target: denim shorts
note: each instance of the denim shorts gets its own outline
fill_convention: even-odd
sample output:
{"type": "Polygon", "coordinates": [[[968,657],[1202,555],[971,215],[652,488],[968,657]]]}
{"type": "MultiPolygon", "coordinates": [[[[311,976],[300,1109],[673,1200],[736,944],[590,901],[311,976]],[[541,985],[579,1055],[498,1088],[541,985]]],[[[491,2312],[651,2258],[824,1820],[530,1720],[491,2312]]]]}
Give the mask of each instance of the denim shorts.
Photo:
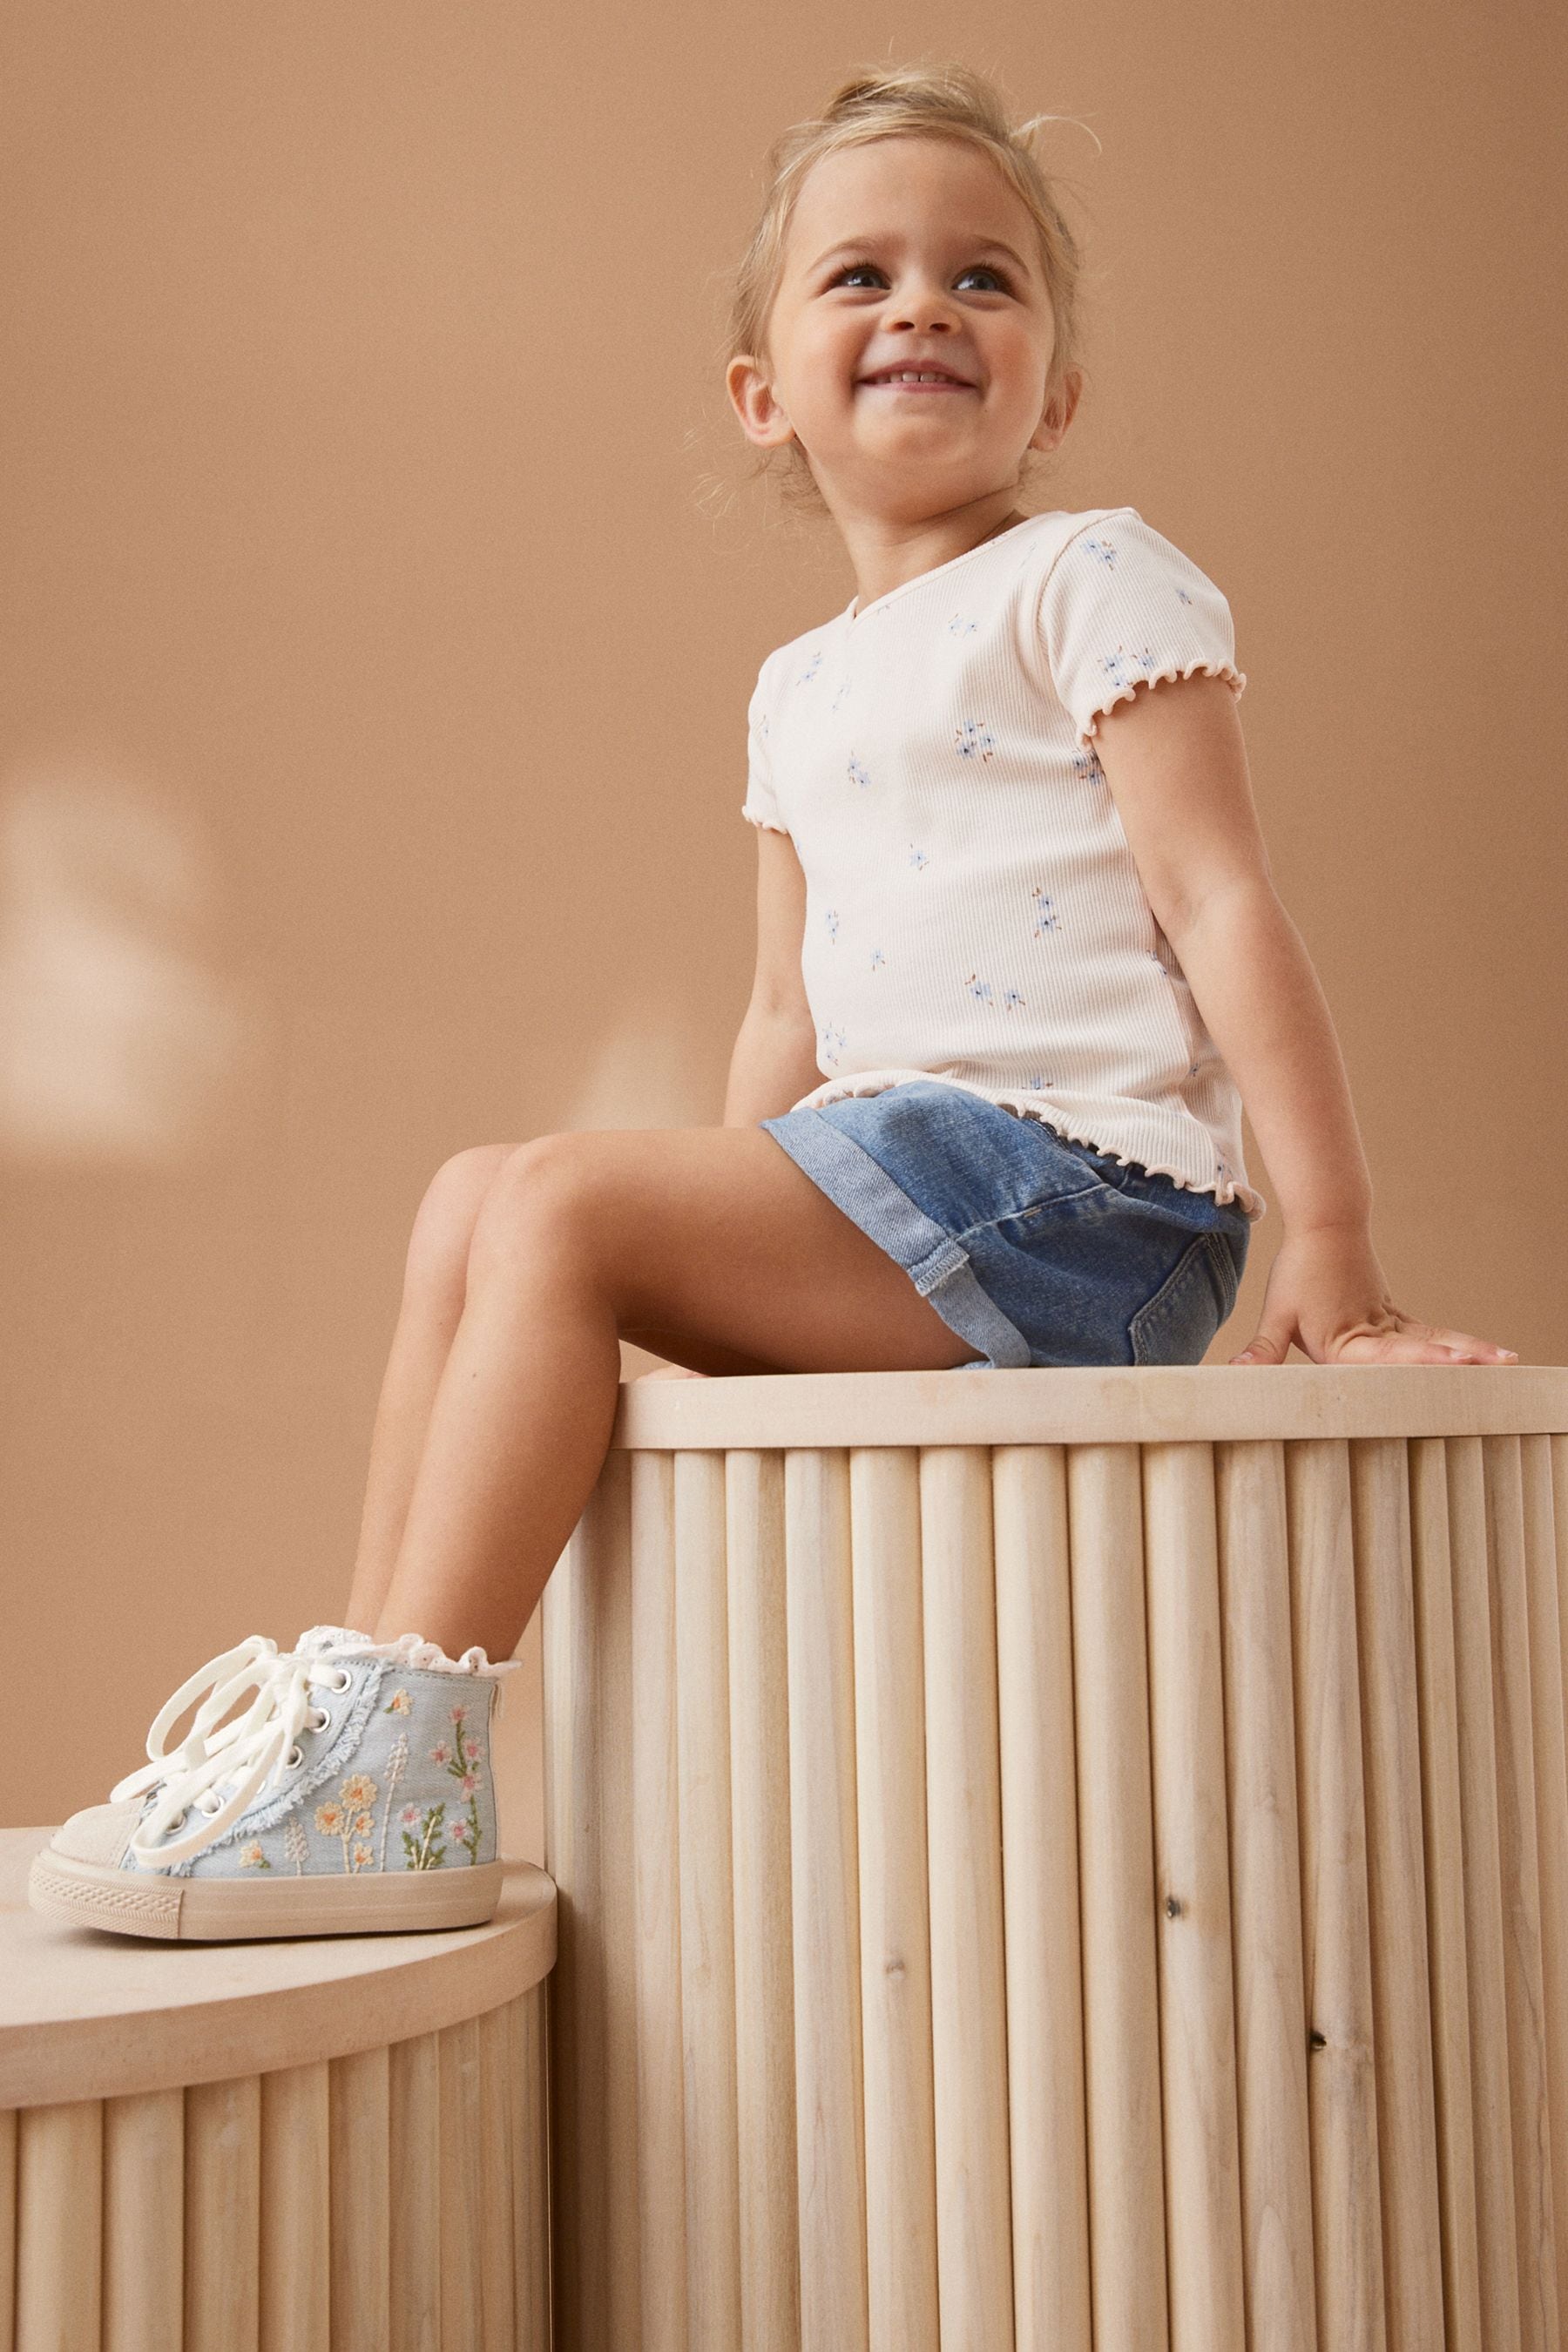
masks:
{"type": "Polygon", "coordinates": [[[907,1272],[945,1322],[981,1352],[962,1369],[1198,1363],[1234,1307],[1247,1256],[1250,1225],[1243,1208],[1064,1138],[1045,1123],[938,1080],[917,1080],[758,1121],[833,1202],[907,1272]]]}

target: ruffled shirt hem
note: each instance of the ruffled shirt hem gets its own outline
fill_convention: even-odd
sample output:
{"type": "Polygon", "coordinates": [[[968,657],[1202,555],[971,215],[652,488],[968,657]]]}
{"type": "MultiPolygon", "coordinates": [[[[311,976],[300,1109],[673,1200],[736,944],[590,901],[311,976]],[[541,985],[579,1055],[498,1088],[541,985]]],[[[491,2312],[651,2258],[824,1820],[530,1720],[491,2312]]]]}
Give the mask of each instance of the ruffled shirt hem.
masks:
{"type": "MultiPolygon", "coordinates": [[[[1019,1116],[1034,1118],[1070,1140],[1085,1145],[1122,1165],[1137,1167],[1148,1174],[1166,1176],[1180,1189],[1214,1193],[1217,1204],[1237,1202],[1251,1223],[1260,1222],[1267,1213],[1267,1202],[1246,1179],[1200,1179],[1192,1170],[1159,1158],[1151,1163],[1117,1150],[1099,1133],[1080,1132],[1070,1118],[1053,1103],[1054,1118],[1046,1108],[1047,1099],[1031,1089],[991,1089],[940,1073],[919,1069],[883,1069],[828,1079],[791,1107],[792,1110],[818,1108],[843,1097],[871,1095],[910,1081],[923,1080],[956,1087],[1019,1116]]],[[[1208,1129],[1195,1120],[1192,1121],[1206,1150],[1213,1147],[1208,1129]]]]}

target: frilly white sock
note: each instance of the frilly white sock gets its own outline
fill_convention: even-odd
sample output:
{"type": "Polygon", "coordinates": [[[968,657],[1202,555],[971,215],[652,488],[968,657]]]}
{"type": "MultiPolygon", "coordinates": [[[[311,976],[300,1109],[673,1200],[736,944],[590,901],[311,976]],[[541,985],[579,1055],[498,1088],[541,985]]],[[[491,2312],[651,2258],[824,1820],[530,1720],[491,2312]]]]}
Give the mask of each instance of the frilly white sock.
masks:
{"type": "Polygon", "coordinates": [[[377,1644],[370,1634],[343,1627],[322,1625],[306,1631],[294,1646],[296,1654],[313,1654],[340,1650],[393,1659],[406,1667],[459,1674],[482,1674],[495,1678],[510,1674],[522,1663],[515,1658],[490,1662],[483,1646],[470,1646],[455,1661],[437,1644],[408,1633],[389,1643],[377,1644]]]}

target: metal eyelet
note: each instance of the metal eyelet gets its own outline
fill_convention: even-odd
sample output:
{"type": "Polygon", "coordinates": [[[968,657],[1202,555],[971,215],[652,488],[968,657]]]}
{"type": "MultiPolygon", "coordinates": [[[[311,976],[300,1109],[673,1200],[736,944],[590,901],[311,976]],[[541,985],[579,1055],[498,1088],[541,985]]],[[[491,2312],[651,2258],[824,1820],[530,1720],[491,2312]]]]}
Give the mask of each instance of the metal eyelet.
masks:
{"type": "Polygon", "coordinates": [[[214,1792],[206,1791],[195,1801],[199,1811],[209,1817],[215,1815],[222,1810],[223,1801],[220,1797],[211,1803],[206,1802],[207,1796],[214,1792]]]}
{"type": "Polygon", "coordinates": [[[286,1768],[290,1770],[298,1769],[303,1762],[302,1752],[296,1742],[290,1748],[285,1759],[286,1768]]]}
{"type": "Polygon", "coordinates": [[[186,1810],[183,1809],[166,1826],[166,1834],[171,1834],[180,1830],[184,1824],[187,1815],[186,1810]]]}
{"type": "Polygon", "coordinates": [[[307,1719],[306,1727],[313,1731],[320,1731],[329,1727],[331,1720],[330,1713],[325,1709],[312,1708],[307,1719]]]}
{"type": "Polygon", "coordinates": [[[353,1679],[352,1674],[347,1669],[341,1669],[330,1687],[339,1694],[345,1692],[352,1686],[353,1679]]]}

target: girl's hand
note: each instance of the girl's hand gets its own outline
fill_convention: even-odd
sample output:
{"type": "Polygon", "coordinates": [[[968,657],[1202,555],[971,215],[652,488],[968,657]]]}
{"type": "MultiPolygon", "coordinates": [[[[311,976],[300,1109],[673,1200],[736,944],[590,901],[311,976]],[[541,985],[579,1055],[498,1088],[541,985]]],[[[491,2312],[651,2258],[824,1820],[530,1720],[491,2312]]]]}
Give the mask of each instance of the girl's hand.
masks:
{"type": "Polygon", "coordinates": [[[679,1378],[700,1378],[708,1376],[686,1366],[665,1364],[633,1376],[637,1379],[643,1380],[679,1378]]]}
{"type": "Polygon", "coordinates": [[[1431,1326],[1402,1312],[1393,1302],[1365,1227],[1316,1229],[1286,1236],[1270,1268],[1258,1330],[1249,1345],[1230,1360],[1233,1364],[1282,1364],[1293,1341],[1315,1363],[1489,1363],[1517,1360],[1516,1352],[1463,1332],[1431,1326]]]}

